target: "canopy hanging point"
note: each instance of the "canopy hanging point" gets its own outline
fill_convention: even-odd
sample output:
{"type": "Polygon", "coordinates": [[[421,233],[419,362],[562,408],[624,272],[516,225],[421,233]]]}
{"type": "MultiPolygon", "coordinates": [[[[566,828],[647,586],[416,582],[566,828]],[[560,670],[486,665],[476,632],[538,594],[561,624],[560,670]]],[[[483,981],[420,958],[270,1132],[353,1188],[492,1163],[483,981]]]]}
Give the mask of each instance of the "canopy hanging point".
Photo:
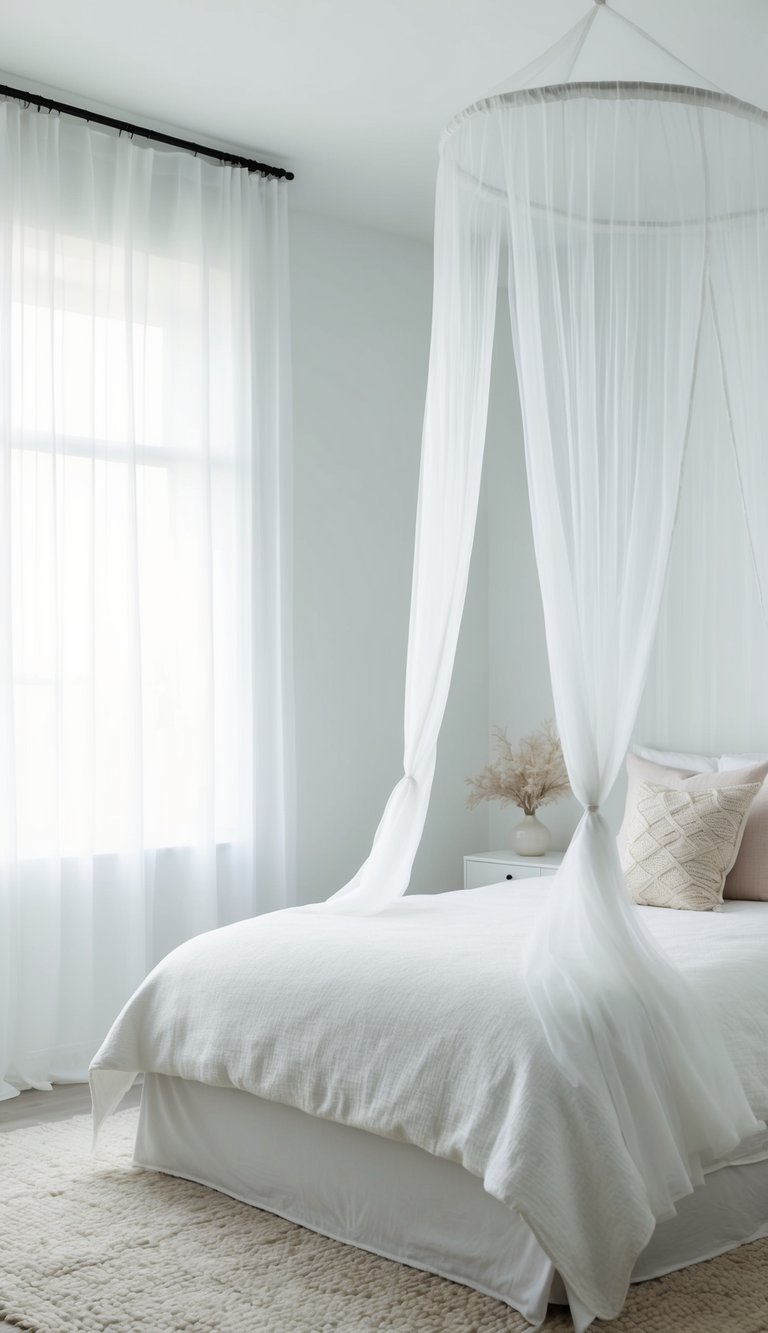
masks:
{"type": "Polygon", "coordinates": [[[503,207],[509,204],[551,214],[563,224],[621,227],[679,225],[731,219],[736,176],[749,180],[755,172],[748,155],[754,146],[749,125],[759,125],[768,137],[768,114],[716,87],[598,0],[595,8],[560,41],[533,64],[454,117],[443,134],[440,151],[451,156],[459,172],[503,207]],[[528,195],[521,198],[515,174],[520,168],[517,158],[524,158],[528,195]]]}

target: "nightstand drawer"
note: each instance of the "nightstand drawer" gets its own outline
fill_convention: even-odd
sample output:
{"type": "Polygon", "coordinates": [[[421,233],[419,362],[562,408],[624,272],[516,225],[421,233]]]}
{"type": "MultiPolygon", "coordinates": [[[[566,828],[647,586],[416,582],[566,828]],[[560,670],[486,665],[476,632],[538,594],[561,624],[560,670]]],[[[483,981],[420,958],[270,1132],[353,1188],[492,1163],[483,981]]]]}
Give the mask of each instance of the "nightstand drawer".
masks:
{"type": "Polygon", "coordinates": [[[542,875],[540,868],[536,865],[530,867],[518,864],[511,865],[507,862],[496,862],[485,860],[475,860],[467,858],[465,862],[465,888],[470,889],[507,880],[515,880],[529,878],[538,878],[542,875]]]}
{"type": "Polygon", "coordinates": [[[486,885],[521,879],[546,877],[555,875],[563,859],[564,853],[555,851],[536,857],[527,858],[508,850],[481,852],[469,854],[464,857],[464,889],[478,888],[486,885]]]}

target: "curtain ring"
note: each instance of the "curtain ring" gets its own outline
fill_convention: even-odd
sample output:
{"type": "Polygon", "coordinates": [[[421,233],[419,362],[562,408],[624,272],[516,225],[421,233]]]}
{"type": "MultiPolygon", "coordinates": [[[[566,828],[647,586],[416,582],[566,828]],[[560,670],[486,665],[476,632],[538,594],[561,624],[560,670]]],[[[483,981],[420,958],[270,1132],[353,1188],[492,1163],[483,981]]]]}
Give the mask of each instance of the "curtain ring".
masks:
{"type": "Polygon", "coordinates": [[[589,804],[586,808],[586,813],[597,813],[599,810],[599,806],[596,804],[589,804]]]}

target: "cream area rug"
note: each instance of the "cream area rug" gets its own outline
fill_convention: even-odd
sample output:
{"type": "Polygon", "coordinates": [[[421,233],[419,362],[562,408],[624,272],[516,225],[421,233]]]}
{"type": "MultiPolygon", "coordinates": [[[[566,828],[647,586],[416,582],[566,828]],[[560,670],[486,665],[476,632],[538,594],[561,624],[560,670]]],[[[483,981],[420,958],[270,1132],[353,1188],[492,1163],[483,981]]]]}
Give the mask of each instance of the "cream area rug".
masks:
{"type": "MultiPolygon", "coordinates": [[[[117,1114],[106,1126],[97,1158],[91,1157],[89,1117],[0,1133],[0,1327],[49,1333],[346,1333],[525,1333],[529,1324],[506,1306],[459,1285],[344,1246],[200,1186],[129,1166],[137,1110],[117,1114]]],[[[621,1319],[594,1328],[609,1333],[768,1333],[768,1241],[761,1241],[695,1268],[632,1288],[621,1319]]],[[[546,1323],[546,1333],[569,1333],[571,1320],[556,1312],[546,1323]]]]}

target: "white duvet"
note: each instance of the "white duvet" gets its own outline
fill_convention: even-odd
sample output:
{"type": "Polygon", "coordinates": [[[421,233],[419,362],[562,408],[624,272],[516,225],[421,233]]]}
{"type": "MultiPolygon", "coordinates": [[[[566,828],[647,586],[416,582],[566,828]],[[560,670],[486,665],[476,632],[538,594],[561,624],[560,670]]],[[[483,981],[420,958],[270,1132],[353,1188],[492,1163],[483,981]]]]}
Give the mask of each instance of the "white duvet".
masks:
{"type": "MultiPolygon", "coordinates": [[[[527,1000],[519,965],[532,917],[548,889],[546,880],[446,894],[405,898],[375,918],[288,911],[260,917],[197,937],[170,954],[147,978],[116,1021],[93,1062],[91,1075],[96,1125],[112,1110],[139,1071],[151,1071],[239,1089],[393,1139],[404,1140],[461,1165],[483,1180],[486,1190],[523,1216],[575,1295],[595,1314],[610,1319],[621,1310],[633,1266],[655,1226],[638,1173],[625,1147],[611,1106],[568,1082],[556,1066],[527,1000]]],[[[768,1113],[768,904],[731,903],[719,914],[640,908],[656,937],[717,1012],[755,1115],[768,1113]]],[[[768,1136],[742,1147],[741,1159],[768,1156],[768,1136]]]]}

